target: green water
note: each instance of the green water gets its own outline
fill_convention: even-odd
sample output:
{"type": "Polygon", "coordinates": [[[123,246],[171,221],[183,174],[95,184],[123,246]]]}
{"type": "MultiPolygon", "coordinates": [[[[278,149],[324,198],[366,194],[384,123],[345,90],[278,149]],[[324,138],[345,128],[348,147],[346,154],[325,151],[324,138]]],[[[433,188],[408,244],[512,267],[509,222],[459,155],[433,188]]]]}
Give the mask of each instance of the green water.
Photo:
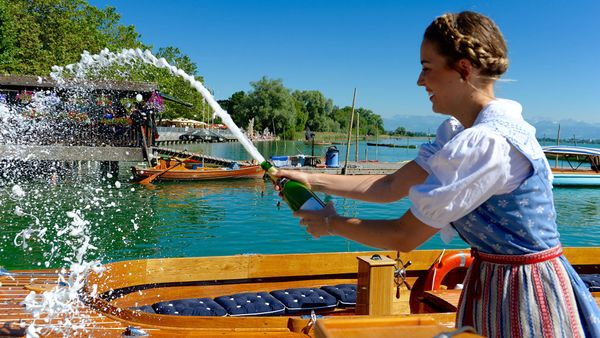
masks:
{"type": "MultiPolygon", "coordinates": [[[[44,267],[47,261],[50,267],[66,266],[66,260],[72,259],[79,244],[67,234],[59,234],[61,228],[71,220],[66,213],[74,210],[89,222],[89,234],[96,249],[89,252],[85,258],[106,261],[155,257],[175,257],[225,255],[252,253],[283,253],[353,251],[369,248],[338,237],[311,238],[298,223],[285,204],[278,206],[280,199],[270,185],[260,179],[202,182],[168,182],[145,186],[130,184],[127,164],[122,164],[119,178],[100,178],[94,166],[80,168],[77,174],[64,177],[56,184],[49,184],[45,178],[23,179],[17,182],[26,194],[21,200],[10,196],[13,183],[0,185],[0,264],[10,269],[44,267]],[[40,233],[34,233],[26,248],[12,244],[16,234],[31,225],[46,230],[42,240],[34,240],[40,233]],[[18,216],[15,212],[16,207],[30,215],[18,216]]],[[[554,190],[561,240],[565,246],[600,246],[600,190],[581,188],[576,189],[558,188],[554,190]]],[[[405,200],[390,204],[374,204],[327,196],[322,197],[333,200],[339,213],[364,218],[398,218],[409,208],[409,202],[405,200]]],[[[238,143],[187,145],[187,150],[231,158],[248,159],[248,156],[238,143]]],[[[265,142],[258,144],[259,151],[266,156],[299,153],[310,154],[312,149],[300,142],[265,142]]],[[[414,158],[416,149],[390,148],[369,148],[369,160],[396,161],[414,158]]],[[[436,235],[420,248],[463,248],[467,245],[457,238],[445,245],[436,235]]],[[[315,147],[315,155],[323,155],[327,147],[315,147]]],[[[344,147],[339,145],[341,160],[345,155],[344,147]]],[[[361,160],[365,156],[363,144],[359,150],[361,160]]],[[[355,153],[351,148],[352,160],[355,153]]]]}

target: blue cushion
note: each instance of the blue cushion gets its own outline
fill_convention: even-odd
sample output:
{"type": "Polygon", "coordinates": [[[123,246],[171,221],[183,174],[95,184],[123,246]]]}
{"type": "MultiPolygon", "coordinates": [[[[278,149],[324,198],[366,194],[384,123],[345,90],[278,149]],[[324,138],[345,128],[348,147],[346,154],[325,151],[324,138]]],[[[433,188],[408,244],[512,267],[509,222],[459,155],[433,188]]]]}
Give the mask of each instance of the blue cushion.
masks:
{"type": "Polygon", "coordinates": [[[289,313],[300,311],[333,308],[337,306],[337,299],[330,294],[318,288],[296,288],[292,289],[279,290],[271,292],[272,295],[284,304],[289,313]]]}
{"type": "Polygon", "coordinates": [[[356,284],[340,284],[333,286],[325,286],[321,287],[321,289],[334,296],[338,301],[340,305],[345,306],[356,306],[356,288],[357,288],[356,284]]]}
{"type": "Polygon", "coordinates": [[[214,300],[224,308],[225,308],[230,316],[270,315],[276,315],[284,313],[285,309],[284,305],[268,293],[266,292],[260,292],[256,293],[243,293],[218,297],[214,300]]]}
{"type": "Polygon", "coordinates": [[[194,298],[192,299],[185,299],[161,302],[153,304],[152,307],[157,314],[192,316],[224,316],[227,314],[226,310],[210,298],[194,298]]]}
{"type": "Polygon", "coordinates": [[[142,305],[144,306],[132,307],[130,308],[131,310],[144,312],[151,313],[155,313],[155,312],[152,306],[148,305],[142,305]]]}
{"type": "Polygon", "coordinates": [[[597,292],[600,291],[600,274],[581,274],[580,276],[583,281],[589,289],[589,291],[593,292],[597,292]]]}

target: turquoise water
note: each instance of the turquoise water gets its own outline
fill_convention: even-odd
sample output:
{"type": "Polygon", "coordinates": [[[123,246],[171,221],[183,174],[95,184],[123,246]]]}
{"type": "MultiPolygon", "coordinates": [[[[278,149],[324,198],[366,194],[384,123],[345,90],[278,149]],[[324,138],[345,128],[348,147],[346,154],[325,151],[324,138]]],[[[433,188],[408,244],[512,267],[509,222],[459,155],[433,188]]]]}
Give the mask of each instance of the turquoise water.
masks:
{"type": "MultiPolygon", "coordinates": [[[[0,186],[0,214],[2,234],[0,238],[0,264],[8,268],[28,268],[43,267],[47,261],[50,267],[65,266],[65,259],[71,258],[78,244],[70,240],[68,234],[58,234],[62,225],[71,221],[65,214],[69,211],[77,211],[89,224],[90,237],[95,248],[86,258],[107,261],[153,257],[177,257],[223,255],[251,253],[283,253],[353,251],[369,249],[363,245],[337,237],[311,238],[298,223],[285,204],[278,206],[279,198],[271,185],[260,179],[204,182],[167,182],[144,186],[127,183],[129,177],[127,165],[122,164],[117,184],[114,179],[100,179],[93,168],[80,170],[81,174],[65,177],[55,185],[40,179],[29,179],[18,182],[27,195],[20,199],[10,198],[11,185],[0,186]],[[43,240],[30,240],[27,248],[13,245],[15,234],[31,225],[48,228],[43,240]],[[15,212],[16,206],[33,216],[18,216],[15,212]]],[[[600,190],[584,188],[556,188],[554,192],[562,241],[565,246],[600,246],[600,190]]],[[[322,196],[333,201],[339,213],[364,218],[398,218],[409,208],[409,202],[405,200],[389,204],[374,204],[328,196],[322,196]]],[[[247,155],[238,143],[187,145],[187,150],[231,158],[248,159],[247,155]]],[[[265,142],[257,144],[260,152],[267,156],[278,155],[310,154],[311,148],[300,142],[265,142]]],[[[369,160],[396,161],[414,158],[416,149],[393,148],[369,148],[369,160]]],[[[458,238],[446,245],[436,235],[420,248],[463,248],[467,245],[458,238]]],[[[328,146],[315,147],[315,155],[323,155],[328,146]]],[[[338,145],[342,162],[345,156],[344,147],[338,145]]],[[[364,144],[359,148],[360,158],[364,159],[364,144]]],[[[354,148],[350,157],[354,159],[354,148]]],[[[403,145],[407,140],[399,140],[403,145]]]]}

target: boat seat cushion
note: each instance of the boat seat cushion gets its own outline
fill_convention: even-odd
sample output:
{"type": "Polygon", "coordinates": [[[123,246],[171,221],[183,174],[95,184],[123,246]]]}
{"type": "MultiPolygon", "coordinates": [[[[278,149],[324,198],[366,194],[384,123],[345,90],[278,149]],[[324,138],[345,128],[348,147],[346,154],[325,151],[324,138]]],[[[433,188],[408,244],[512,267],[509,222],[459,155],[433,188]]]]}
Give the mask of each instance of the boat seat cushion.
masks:
{"type": "Polygon", "coordinates": [[[333,296],[338,300],[340,306],[356,306],[356,288],[357,288],[356,284],[340,284],[333,286],[324,286],[320,288],[333,296]]]}
{"type": "Polygon", "coordinates": [[[242,293],[218,297],[214,300],[224,308],[230,316],[273,315],[283,314],[285,311],[284,305],[267,292],[249,293],[242,293]]]}
{"type": "Polygon", "coordinates": [[[144,306],[132,307],[130,308],[131,310],[144,312],[149,313],[156,313],[153,307],[149,305],[142,305],[144,306]]]}
{"type": "Polygon", "coordinates": [[[192,299],[184,299],[160,302],[153,304],[152,307],[157,314],[191,316],[223,316],[227,315],[227,311],[220,305],[211,299],[209,298],[194,298],[192,299]]]}
{"type": "Polygon", "coordinates": [[[295,288],[293,289],[289,289],[273,291],[271,293],[272,295],[284,304],[288,312],[292,313],[300,311],[324,309],[335,308],[337,305],[337,299],[330,294],[318,288],[295,288]]]}
{"type": "Polygon", "coordinates": [[[589,291],[593,292],[597,292],[600,291],[600,274],[581,274],[580,276],[583,281],[589,289],[589,291]]]}

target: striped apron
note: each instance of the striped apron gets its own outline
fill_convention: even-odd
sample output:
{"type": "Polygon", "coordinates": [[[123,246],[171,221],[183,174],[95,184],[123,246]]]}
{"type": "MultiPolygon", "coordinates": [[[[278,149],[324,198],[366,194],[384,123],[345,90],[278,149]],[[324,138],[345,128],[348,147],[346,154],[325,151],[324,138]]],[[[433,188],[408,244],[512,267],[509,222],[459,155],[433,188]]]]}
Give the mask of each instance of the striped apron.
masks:
{"type": "Polygon", "coordinates": [[[497,255],[482,253],[473,248],[474,261],[467,274],[465,287],[459,301],[459,310],[457,316],[457,326],[473,326],[480,334],[490,337],[585,337],[582,327],[573,290],[569,276],[562,262],[562,248],[558,246],[536,253],[521,255],[497,255]]]}

